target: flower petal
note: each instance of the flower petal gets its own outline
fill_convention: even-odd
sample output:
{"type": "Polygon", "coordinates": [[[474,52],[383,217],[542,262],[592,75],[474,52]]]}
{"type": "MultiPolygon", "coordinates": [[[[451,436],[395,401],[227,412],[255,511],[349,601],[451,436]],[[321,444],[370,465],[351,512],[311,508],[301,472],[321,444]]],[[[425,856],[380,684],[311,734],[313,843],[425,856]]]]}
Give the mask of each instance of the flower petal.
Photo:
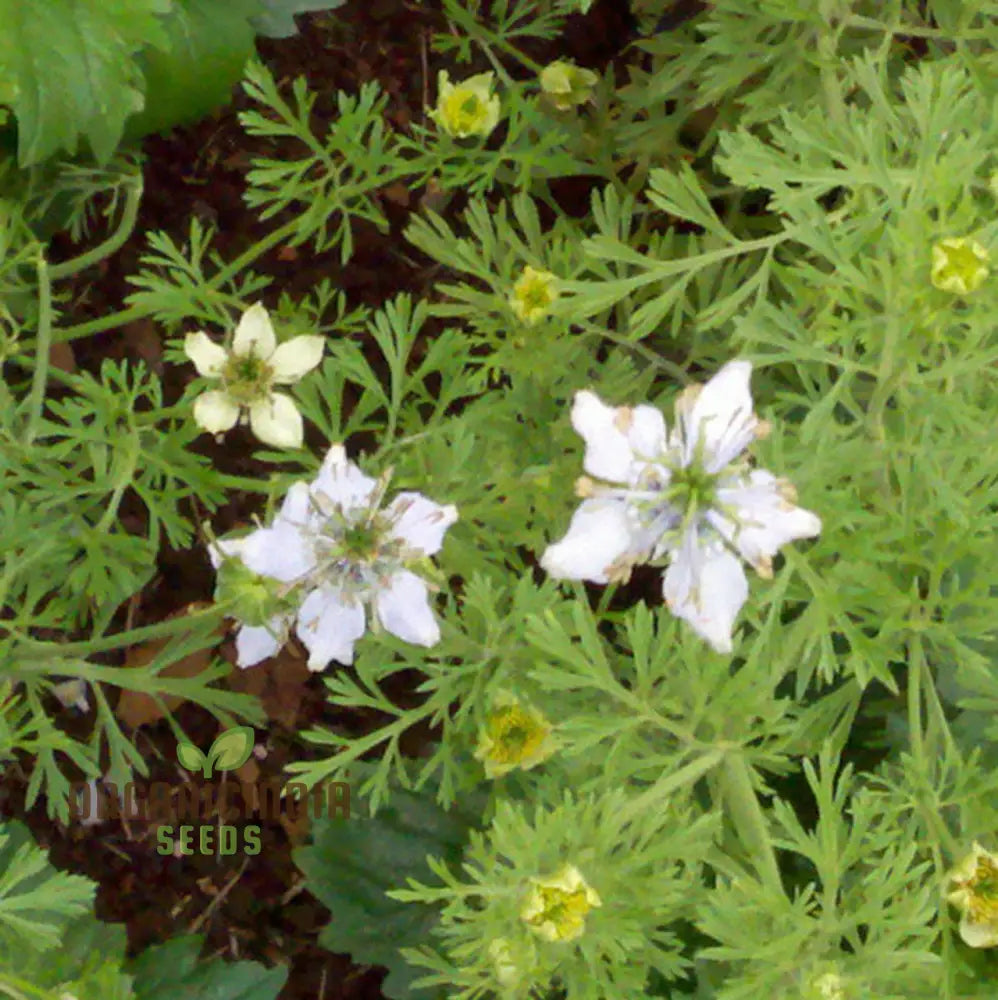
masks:
{"type": "Polygon", "coordinates": [[[976,923],[965,917],[960,921],[959,932],[961,937],[968,946],[976,948],[989,948],[998,945],[998,926],[990,922],[982,922],[976,923]]]}
{"type": "Polygon", "coordinates": [[[251,403],[249,407],[250,426],[254,434],[261,442],[276,447],[301,447],[303,440],[303,420],[293,400],[284,394],[271,392],[266,398],[251,403]]]}
{"type": "Polygon", "coordinates": [[[236,639],[237,665],[241,668],[247,668],[275,655],[283,647],[287,625],[282,618],[274,618],[265,626],[244,626],[239,629],[236,639]]]}
{"type": "Polygon", "coordinates": [[[609,582],[608,571],[612,564],[635,549],[635,533],[623,502],[611,499],[587,499],[582,502],[574,513],[567,533],[560,541],[548,547],[541,557],[540,564],[551,576],[561,579],[587,580],[604,584],[609,582]]]}
{"type": "Polygon", "coordinates": [[[656,408],[642,403],[630,411],[630,423],[626,433],[629,444],[637,458],[650,462],[661,459],[667,449],[667,432],[663,414],[656,408]]]}
{"type": "Polygon", "coordinates": [[[221,433],[229,430],[236,424],[241,408],[225,392],[218,390],[210,390],[199,395],[193,405],[193,417],[198,426],[210,433],[221,433]]]}
{"type": "Polygon", "coordinates": [[[308,669],[314,671],[322,671],[332,659],[346,665],[353,664],[353,643],[365,633],[365,614],[361,604],[346,604],[339,590],[324,585],[313,591],[306,597],[299,610],[296,633],[309,651],[308,669]]]}
{"type": "Polygon", "coordinates": [[[217,570],[224,558],[239,558],[248,540],[248,536],[235,539],[218,539],[208,545],[208,552],[213,568],[217,570]]]}
{"type": "Polygon", "coordinates": [[[311,485],[343,509],[348,509],[366,506],[376,485],[376,481],[362,473],[358,467],[347,459],[345,449],[341,444],[332,446],[324,459],[318,475],[311,485]]]}
{"type": "Polygon", "coordinates": [[[229,355],[224,348],[214,342],[202,331],[186,334],[184,345],[185,353],[194,365],[199,375],[206,377],[220,377],[229,355]]]}
{"type": "Polygon", "coordinates": [[[256,303],[243,312],[236,329],[232,344],[232,352],[239,356],[252,356],[266,361],[275,352],[276,336],[266,308],[260,303],[256,303]]]}
{"type": "Polygon", "coordinates": [[[671,612],[685,621],[719,653],[730,653],[732,649],[732,629],[737,615],[748,596],[748,584],[739,559],[727,550],[718,539],[706,544],[689,530],[673,555],[671,563],[663,578],[663,595],[671,612]]]}
{"type": "Polygon", "coordinates": [[[457,509],[454,505],[442,506],[415,492],[402,492],[397,495],[384,513],[394,522],[390,534],[404,541],[412,548],[417,549],[429,556],[438,552],[442,545],[445,532],[458,518],[457,509]]]}
{"type": "Polygon", "coordinates": [[[791,504],[784,492],[788,487],[766,470],[753,470],[743,484],[717,488],[717,500],[720,505],[729,506],[737,512],[734,516],[737,521],[715,510],[708,512],[707,519],[725,539],[735,546],[744,559],[766,577],[771,574],[770,560],[783,545],[795,540],[817,536],[821,530],[821,520],[816,514],[791,504]]]}
{"type": "Polygon", "coordinates": [[[277,383],[288,383],[295,382],[318,365],[321,361],[326,339],[317,335],[301,335],[293,338],[278,346],[269,359],[268,363],[272,370],[272,382],[277,383]]]}
{"type": "Polygon", "coordinates": [[[303,529],[307,532],[315,529],[318,518],[318,514],[310,497],[309,487],[307,483],[299,481],[291,485],[276,518],[298,529],[303,529]]]}
{"type": "Polygon", "coordinates": [[[682,394],[676,404],[676,415],[681,426],[684,449],[683,464],[688,465],[697,453],[698,443],[702,449],[707,473],[714,473],[726,466],[745,449],[752,440],[759,422],[753,411],[753,405],[749,387],[752,365],[746,361],[733,361],[726,364],[704,385],[695,391],[682,394]]]}
{"type": "Polygon", "coordinates": [[[586,472],[593,476],[616,483],[627,483],[629,479],[634,456],[626,432],[626,427],[621,427],[622,417],[631,412],[625,408],[611,407],[602,402],[596,394],[587,389],[576,393],[571,414],[572,425],[585,441],[586,449],[583,466],[586,472]]]}
{"type": "Polygon", "coordinates": [[[312,547],[302,533],[287,521],[277,518],[271,527],[258,529],[246,538],[240,556],[244,564],[252,571],[284,582],[292,582],[312,571],[316,566],[315,556],[312,547]]]}
{"type": "Polygon", "coordinates": [[[376,609],[379,619],[386,630],[404,641],[427,647],[435,645],[440,639],[440,630],[429,603],[427,584],[414,573],[403,570],[392,576],[388,587],[379,591],[376,600],[376,609]]]}

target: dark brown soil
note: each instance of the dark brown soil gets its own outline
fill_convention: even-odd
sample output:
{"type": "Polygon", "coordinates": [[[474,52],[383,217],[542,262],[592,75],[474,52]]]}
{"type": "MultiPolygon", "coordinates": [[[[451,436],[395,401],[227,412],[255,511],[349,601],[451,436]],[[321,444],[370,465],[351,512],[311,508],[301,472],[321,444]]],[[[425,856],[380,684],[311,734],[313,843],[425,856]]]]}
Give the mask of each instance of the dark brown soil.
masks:
{"type": "MultiPolygon", "coordinates": [[[[160,857],[152,824],[118,819],[90,827],[52,823],[39,805],[24,813],[25,772],[9,767],[0,785],[5,813],[26,820],[57,866],[81,873],[98,882],[97,913],[104,920],[125,922],[133,953],[173,935],[195,931],[206,935],[205,953],[291,966],[282,1000],[356,1000],[380,997],[380,970],[352,967],[348,959],[319,949],[315,938],[330,914],[305,890],[290,851],[307,836],[306,828],[277,820],[262,823],[263,850],[255,857],[160,857]]],[[[276,224],[259,222],[241,201],[250,158],[262,148],[241,131],[235,114],[249,104],[240,90],[229,107],[196,125],[145,141],[145,193],[137,232],[117,256],[77,279],[78,323],[122,308],[128,276],[137,270],[146,231],[164,230],[182,242],[192,214],[217,225],[216,249],[229,261],[276,224]]],[[[430,49],[431,33],[444,27],[437,4],[397,0],[352,0],[334,13],[300,17],[301,35],[281,41],[260,40],[259,52],[283,84],[302,74],[319,97],[317,114],[329,114],[337,89],[356,91],[363,82],[376,78],[390,97],[387,119],[400,130],[419,117],[440,61],[430,49]]],[[[392,189],[382,200],[392,228],[384,235],[368,224],[354,227],[355,255],[344,268],[336,258],[278,247],[255,267],[274,278],[274,290],[300,294],[319,278],[328,277],[347,292],[351,304],[377,305],[401,291],[427,295],[433,274],[400,235],[420,193],[392,189]]],[[[348,716],[325,704],[321,679],[308,673],[293,647],[265,664],[229,675],[230,686],[260,695],[270,723],[256,733],[267,756],[255,762],[260,778],[280,779],[284,765],[309,754],[296,734],[318,724],[361,732],[375,721],[359,711],[348,716]]],[[[211,597],[213,575],[203,549],[162,550],[154,579],[127,607],[129,625],[153,624],[211,597]]],[[[539,61],[562,56],[601,71],[633,37],[625,0],[601,0],[587,16],[571,18],[565,38],[530,51],[539,61]]],[[[94,371],[105,358],[142,359],[162,376],[167,400],[178,398],[190,373],[184,367],[162,364],[160,334],[152,323],[139,323],[72,344],[76,366],[94,371]]],[[[134,736],[154,778],[176,784],[185,778],[175,761],[176,743],[167,723],[151,718],[137,725],[134,736]]],[[[220,448],[205,434],[197,444],[225,472],[263,478],[271,471],[251,458],[252,442],[238,430],[220,448]]],[[[176,717],[197,746],[209,747],[219,727],[205,712],[182,705],[176,717]]],[[[212,520],[219,534],[248,519],[259,503],[253,495],[236,495],[212,520]]],[[[65,726],[76,735],[85,736],[90,719],[65,710],[65,726]]],[[[71,256],[80,250],[57,237],[56,255],[71,256]]],[[[221,654],[232,661],[231,641],[224,641],[221,654]]],[[[583,212],[588,191],[576,194],[583,212]]]]}

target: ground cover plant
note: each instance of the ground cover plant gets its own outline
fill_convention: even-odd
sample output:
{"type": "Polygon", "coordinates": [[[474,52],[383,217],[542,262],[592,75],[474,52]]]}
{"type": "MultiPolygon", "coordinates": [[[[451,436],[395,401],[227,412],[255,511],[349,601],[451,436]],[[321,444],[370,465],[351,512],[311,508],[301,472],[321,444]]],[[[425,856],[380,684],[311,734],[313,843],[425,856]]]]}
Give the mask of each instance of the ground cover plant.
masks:
{"type": "Polygon", "coordinates": [[[147,219],[159,139],[137,150],[109,139],[105,157],[4,162],[0,203],[1,737],[6,821],[0,829],[0,991],[9,996],[378,996],[397,997],[985,998],[994,994],[998,924],[995,786],[996,456],[994,449],[998,63],[993,48],[998,8],[990,1],[666,4],[589,4],[575,0],[444,0],[393,9],[409,54],[376,75],[360,39],[377,18],[350,5],[299,21],[331,54],[356,53],[348,85],[322,88],[262,45],[228,114],[244,145],[206,156],[206,171],[240,170],[239,202],[147,219]],[[117,852],[132,895],[170,913],[172,933],[98,904],[71,845],[117,852]],[[266,778],[286,795],[261,798],[266,778]]]}

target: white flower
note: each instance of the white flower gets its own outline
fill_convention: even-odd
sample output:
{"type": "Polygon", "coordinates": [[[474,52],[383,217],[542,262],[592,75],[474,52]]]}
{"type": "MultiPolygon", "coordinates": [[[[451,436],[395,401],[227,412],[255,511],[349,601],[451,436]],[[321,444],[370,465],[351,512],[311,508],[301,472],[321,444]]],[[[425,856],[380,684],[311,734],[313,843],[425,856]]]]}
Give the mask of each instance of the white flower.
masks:
{"type": "Polygon", "coordinates": [[[303,439],[302,419],[291,397],[272,390],[272,385],[296,382],[321,362],[324,340],[318,335],[297,336],[278,346],[272,324],[265,308],[258,302],[244,312],[235,331],[230,350],[216,344],[202,331],[187,334],[183,348],[201,376],[221,380],[221,388],[202,393],[195,402],[193,412],[196,423],[209,433],[218,434],[231,429],[244,411],[248,412],[250,427],[260,441],[276,447],[300,447],[303,439]]]}
{"type": "MultiPolygon", "coordinates": [[[[366,630],[366,608],[372,608],[381,627],[403,640],[428,647],[439,642],[440,631],[429,603],[429,585],[408,566],[438,552],[447,528],[458,519],[455,506],[440,506],[418,493],[403,492],[381,509],[388,478],[370,479],[346,458],[345,448],[337,444],[330,449],[313,484],[294,483],[273,523],[241,539],[217,541],[209,552],[217,570],[225,558],[237,558],[254,573],[274,581],[274,614],[267,622],[244,624],[237,637],[237,663],[244,668],[274,655],[285,642],[292,625],[310,653],[308,668],[322,671],[332,659],[349,666],[353,660],[353,644],[366,630]]],[[[255,607],[266,607],[266,600],[255,602],[255,607]]]]}
{"type": "Polygon", "coordinates": [[[822,527],[817,515],[795,506],[796,495],[791,484],[738,459],[752,440],[769,430],[753,413],[749,386],[751,363],[736,360],[725,365],[706,385],[687,388],[676,403],[676,425],[669,435],[661,412],[647,405],[614,408],[606,405],[591,391],[577,392],[572,411],[572,425],[586,442],[584,468],[590,475],[622,486],[604,486],[584,477],[576,485],[582,500],[563,539],[546,550],[540,563],[552,576],[603,583],[626,580],[635,564],[667,558],[669,565],[663,579],[663,595],[673,613],[684,620],[718,652],[731,652],[733,623],[749,592],[741,558],[750,563],[764,578],[772,577],[772,557],[789,541],[816,536],[822,527]]]}

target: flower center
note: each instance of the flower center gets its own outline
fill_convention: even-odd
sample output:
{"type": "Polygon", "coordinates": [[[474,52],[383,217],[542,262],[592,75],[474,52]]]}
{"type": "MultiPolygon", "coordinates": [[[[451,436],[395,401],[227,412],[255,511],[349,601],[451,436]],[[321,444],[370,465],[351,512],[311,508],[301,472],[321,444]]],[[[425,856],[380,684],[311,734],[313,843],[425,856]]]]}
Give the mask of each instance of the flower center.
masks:
{"type": "Polygon", "coordinates": [[[350,599],[365,600],[403,565],[405,560],[405,541],[390,535],[391,524],[388,518],[377,514],[373,516],[368,509],[346,511],[335,506],[329,513],[328,519],[316,536],[317,576],[322,580],[338,588],[350,599]]]}
{"type": "Polygon", "coordinates": [[[946,278],[957,277],[962,279],[969,285],[983,265],[978,257],[969,246],[962,246],[954,247],[950,246],[945,248],[946,262],[941,271],[941,277],[946,278]]]}
{"type": "Polygon", "coordinates": [[[542,310],[549,306],[552,300],[552,296],[546,283],[539,281],[534,281],[528,285],[521,293],[521,297],[524,304],[529,310],[542,310]]]}
{"type": "Polygon", "coordinates": [[[490,756],[498,763],[518,763],[524,761],[537,751],[543,742],[546,735],[546,729],[519,706],[513,705],[499,711],[489,719],[489,734],[493,742],[492,750],[490,756]]]}
{"type": "Polygon", "coordinates": [[[969,882],[971,890],[971,899],[969,907],[971,917],[976,922],[990,921],[998,918],[998,868],[990,859],[982,857],[978,861],[974,876],[969,882]]]}
{"type": "Polygon", "coordinates": [[[377,555],[378,545],[378,536],[373,526],[361,522],[347,528],[342,537],[342,548],[346,557],[358,562],[366,562],[371,560],[377,555]]]}
{"type": "Polygon", "coordinates": [[[542,902],[542,910],[529,920],[531,924],[540,925],[550,922],[556,927],[561,937],[571,937],[582,924],[585,916],[591,908],[585,889],[581,887],[571,892],[555,887],[539,887],[538,891],[542,902]]]}
{"type": "Polygon", "coordinates": [[[718,475],[708,473],[698,462],[674,471],[667,492],[673,506],[690,516],[696,511],[711,507],[714,503],[714,492],[718,475]]]}
{"type": "Polygon", "coordinates": [[[468,131],[473,129],[479,122],[483,115],[482,104],[478,96],[473,93],[458,91],[449,99],[446,116],[454,129],[461,131],[468,131]]]}
{"type": "Polygon", "coordinates": [[[251,355],[230,355],[222,374],[222,378],[226,394],[236,402],[245,405],[265,397],[269,390],[273,372],[264,360],[251,355]]]}

